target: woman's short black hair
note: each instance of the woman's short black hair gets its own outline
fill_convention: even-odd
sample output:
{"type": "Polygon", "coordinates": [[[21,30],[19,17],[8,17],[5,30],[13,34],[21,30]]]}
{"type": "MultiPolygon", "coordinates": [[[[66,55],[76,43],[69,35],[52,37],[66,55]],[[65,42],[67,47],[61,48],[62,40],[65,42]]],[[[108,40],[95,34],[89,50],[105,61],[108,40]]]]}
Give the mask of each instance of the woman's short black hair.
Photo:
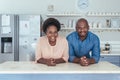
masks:
{"type": "Polygon", "coordinates": [[[61,27],[60,24],[60,23],[57,19],[53,18],[49,18],[45,20],[43,24],[43,32],[46,33],[48,27],[54,25],[57,29],[57,31],[59,31],[61,27]]]}

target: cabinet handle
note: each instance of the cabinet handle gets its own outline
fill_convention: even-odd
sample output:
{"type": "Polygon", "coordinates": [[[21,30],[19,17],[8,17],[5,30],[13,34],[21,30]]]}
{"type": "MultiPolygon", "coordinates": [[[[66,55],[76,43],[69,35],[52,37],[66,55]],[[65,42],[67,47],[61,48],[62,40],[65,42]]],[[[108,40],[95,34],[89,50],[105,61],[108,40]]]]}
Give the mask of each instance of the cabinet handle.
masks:
{"type": "Polygon", "coordinates": [[[100,57],[103,58],[105,57],[100,57]]]}

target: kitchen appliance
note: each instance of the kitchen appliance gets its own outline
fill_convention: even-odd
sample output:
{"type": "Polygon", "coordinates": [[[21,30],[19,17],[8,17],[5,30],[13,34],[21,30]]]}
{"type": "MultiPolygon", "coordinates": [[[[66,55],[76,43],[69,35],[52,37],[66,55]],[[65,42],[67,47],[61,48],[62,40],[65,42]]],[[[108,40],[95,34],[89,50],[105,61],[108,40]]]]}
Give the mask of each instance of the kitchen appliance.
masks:
{"type": "Polygon", "coordinates": [[[0,52],[5,53],[12,53],[12,38],[10,37],[2,37],[1,41],[2,45],[1,46],[2,50],[1,48],[2,51],[0,52]]]}
{"type": "Polygon", "coordinates": [[[19,61],[24,61],[35,60],[35,50],[36,44],[39,38],[42,34],[41,33],[41,28],[40,30],[41,24],[41,16],[39,15],[19,15],[19,61]]]}
{"type": "Polygon", "coordinates": [[[17,49],[16,42],[16,38],[17,40],[16,35],[17,24],[16,26],[17,21],[17,15],[13,14],[0,14],[0,63],[2,63],[6,61],[14,61],[18,59],[16,59],[17,57],[16,49],[17,51],[16,47],[17,49]]]}
{"type": "Polygon", "coordinates": [[[4,53],[12,53],[12,43],[10,42],[5,42],[4,45],[4,53]]]}

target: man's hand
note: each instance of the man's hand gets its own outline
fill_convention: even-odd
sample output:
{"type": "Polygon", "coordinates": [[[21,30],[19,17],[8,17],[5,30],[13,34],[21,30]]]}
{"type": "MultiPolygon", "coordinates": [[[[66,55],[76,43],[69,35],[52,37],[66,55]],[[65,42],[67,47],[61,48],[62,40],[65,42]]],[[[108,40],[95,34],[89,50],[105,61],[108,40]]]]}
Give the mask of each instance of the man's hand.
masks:
{"type": "Polygon", "coordinates": [[[49,66],[56,66],[55,59],[50,58],[49,60],[48,58],[46,64],[49,66]]]}
{"type": "Polygon", "coordinates": [[[80,58],[80,65],[85,66],[91,65],[90,64],[90,60],[84,56],[80,58]]]}
{"type": "Polygon", "coordinates": [[[84,56],[80,58],[74,58],[73,63],[77,63],[81,65],[82,66],[87,66],[91,64],[94,64],[95,63],[95,59],[93,58],[86,58],[86,56],[84,56]]]}

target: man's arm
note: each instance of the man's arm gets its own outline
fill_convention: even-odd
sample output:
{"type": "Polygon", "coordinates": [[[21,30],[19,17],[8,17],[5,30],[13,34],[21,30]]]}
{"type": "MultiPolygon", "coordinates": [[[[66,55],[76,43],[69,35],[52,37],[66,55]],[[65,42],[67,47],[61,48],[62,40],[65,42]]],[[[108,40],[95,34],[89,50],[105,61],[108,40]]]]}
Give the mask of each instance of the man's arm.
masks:
{"type": "Polygon", "coordinates": [[[90,58],[86,58],[86,57],[81,61],[84,63],[83,66],[87,66],[91,64],[97,63],[99,61],[100,55],[100,42],[98,37],[97,36],[94,42],[94,46],[92,50],[92,57],[90,58]]]}
{"type": "Polygon", "coordinates": [[[84,55],[83,57],[79,58],[74,58],[73,63],[77,63],[83,66],[87,66],[91,64],[94,64],[95,63],[95,59],[91,58],[90,59],[85,57],[84,55]]]}
{"type": "Polygon", "coordinates": [[[73,61],[73,63],[80,63],[80,58],[76,58],[76,56],[73,61]]]}
{"type": "Polygon", "coordinates": [[[75,57],[76,58],[73,47],[71,43],[71,40],[68,38],[67,37],[69,49],[69,60],[70,62],[74,62],[75,57]]]}
{"type": "Polygon", "coordinates": [[[98,37],[97,36],[94,42],[94,46],[92,50],[92,58],[90,59],[90,63],[93,63],[91,64],[96,63],[99,61],[100,57],[100,42],[98,37]]]}
{"type": "Polygon", "coordinates": [[[94,58],[89,58],[91,59],[87,59],[89,60],[89,64],[94,64],[96,62],[94,58]]]}

